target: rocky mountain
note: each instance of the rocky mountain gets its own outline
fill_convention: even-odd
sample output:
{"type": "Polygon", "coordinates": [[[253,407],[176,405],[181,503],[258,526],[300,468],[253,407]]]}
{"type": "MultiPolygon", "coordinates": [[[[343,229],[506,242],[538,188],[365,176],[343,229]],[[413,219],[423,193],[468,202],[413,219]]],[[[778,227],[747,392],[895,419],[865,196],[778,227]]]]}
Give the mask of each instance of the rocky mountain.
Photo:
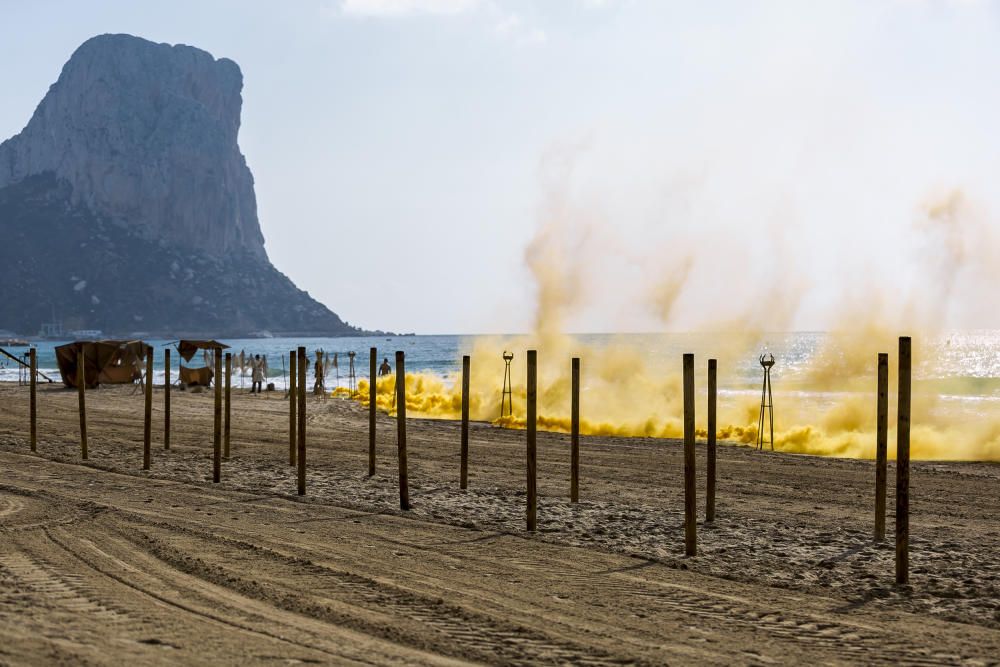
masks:
{"type": "Polygon", "coordinates": [[[236,63],[189,46],[158,44],[128,35],[102,35],[86,41],[71,57],[21,133],[0,144],[0,275],[6,294],[0,306],[0,327],[31,334],[54,315],[68,329],[100,329],[108,333],[148,332],[166,334],[243,335],[263,330],[278,334],[352,335],[362,333],[299,289],[269,263],[257,215],[253,178],[237,143],[241,109],[242,74],[236,63]]]}

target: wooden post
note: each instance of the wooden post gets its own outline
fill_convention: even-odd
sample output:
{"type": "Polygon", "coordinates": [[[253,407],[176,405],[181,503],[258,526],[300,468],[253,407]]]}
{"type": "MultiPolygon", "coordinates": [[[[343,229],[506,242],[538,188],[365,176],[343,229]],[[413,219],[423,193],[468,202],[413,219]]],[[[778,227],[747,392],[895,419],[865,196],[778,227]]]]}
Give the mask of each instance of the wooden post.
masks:
{"type": "Polygon", "coordinates": [[[222,359],[221,348],[216,348],[214,355],[214,416],[213,439],[213,483],[219,483],[221,479],[221,455],[222,387],[222,359]]]}
{"type": "Polygon", "coordinates": [[[537,403],[537,350],[527,350],[527,420],[526,425],[527,475],[526,485],[527,501],[527,509],[526,522],[528,531],[535,531],[537,526],[537,506],[536,461],[537,456],[536,441],[537,403]]]}
{"type": "Polygon", "coordinates": [[[78,395],[80,426],[81,450],[81,456],[83,460],[87,460],[88,454],[85,390],[86,377],[85,368],[85,350],[81,345],[77,359],[77,373],[78,395]]]}
{"type": "Polygon", "coordinates": [[[896,499],[896,524],[895,528],[896,546],[896,584],[907,584],[909,580],[909,481],[910,447],[911,371],[911,337],[899,337],[897,432],[896,499]]]}
{"type": "Polygon", "coordinates": [[[306,350],[305,346],[300,346],[297,353],[298,387],[297,428],[297,495],[305,495],[306,491],[306,393],[307,363],[306,350]]]}
{"type": "Polygon", "coordinates": [[[405,388],[405,360],[403,351],[396,351],[396,391],[398,466],[400,501],[401,510],[410,510],[408,487],[407,452],[406,447],[406,411],[405,388]]]}
{"type": "Polygon", "coordinates": [[[460,464],[460,488],[464,490],[468,488],[468,466],[469,444],[469,416],[470,368],[471,360],[469,355],[463,355],[462,380],[462,414],[460,464]]]}
{"type": "Polygon", "coordinates": [[[30,450],[33,452],[37,450],[37,402],[36,393],[37,389],[36,385],[37,361],[36,349],[33,347],[29,349],[30,383],[30,395],[29,402],[30,424],[30,450]]]}
{"type": "Polygon", "coordinates": [[[164,395],[164,449],[168,450],[170,446],[170,393],[171,387],[170,376],[171,364],[169,347],[164,350],[164,368],[165,372],[164,395]]]}
{"type": "Polygon", "coordinates": [[[683,357],[684,454],[685,523],[685,555],[691,557],[697,555],[696,498],[695,437],[694,359],[694,354],[686,353],[683,357]]]}
{"type": "Polygon", "coordinates": [[[370,347],[370,376],[369,399],[369,420],[368,477],[375,476],[376,466],[376,417],[377,387],[377,347],[370,347]]]}
{"type": "Polygon", "coordinates": [[[579,423],[580,401],[580,358],[574,357],[571,361],[571,481],[570,497],[572,503],[579,502],[579,423]]]}
{"type": "Polygon", "coordinates": [[[153,370],[154,354],[152,346],[147,346],[146,351],[146,369],[145,388],[144,421],[143,460],[143,470],[149,470],[151,461],[151,426],[153,375],[153,370]]]}
{"type": "Polygon", "coordinates": [[[289,465],[293,466],[296,465],[297,450],[297,405],[298,401],[297,396],[297,376],[296,351],[292,350],[289,354],[289,366],[290,372],[287,392],[289,403],[289,465]]]}
{"type": "Polygon", "coordinates": [[[707,459],[706,508],[706,522],[713,522],[715,517],[717,438],[717,359],[708,359],[707,389],[708,393],[707,406],[707,459]]]}
{"type": "Polygon", "coordinates": [[[884,540],[885,536],[886,502],[887,460],[888,381],[888,353],[877,353],[877,406],[875,500],[875,516],[874,539],[878,541],[884,540]]]}
{"type": "Polygon", "coordinates": [[[230,456],[231,415],[231,382],[232,360],[232,354],[227,352],[225,356],[225,395],[224,418],[224,441],[223,459],[228,460],[230,456]]]}

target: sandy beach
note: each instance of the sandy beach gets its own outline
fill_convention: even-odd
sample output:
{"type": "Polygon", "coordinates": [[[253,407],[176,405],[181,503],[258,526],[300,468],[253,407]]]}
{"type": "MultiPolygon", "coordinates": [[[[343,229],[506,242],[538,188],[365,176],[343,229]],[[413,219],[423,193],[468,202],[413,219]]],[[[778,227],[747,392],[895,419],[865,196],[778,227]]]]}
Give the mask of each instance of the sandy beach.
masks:
{"type": "Polygon", "coordinates": [[[470,489],[459,491],[459,424],[447,421],[409,420],[408,439],[411,512],[398,510],[394,418],[378,415],[378,474],[367,477],[367,411],[350,401],[309,397],[307,496],[295,496],[295,470],[288,465],[288,406],[279,393],[260,397],[234,392],[231,458],[223,463],[221,484],[212,484],[212,395],[173,391],[171,450],[163,450],[162,388],[154,393],[152,470],[142,471],[142,397],[128,386],[88,392],[89,461],[79,460],[77,394],[52,385],[39,387],[39,451],[28,448],[28,388],[0,385],[0,608],[0,664],[50,663],[109,664],[123,662],[405,664],[788,664],[815,663],[997,664],[1000,654],[1000,465],[984,463],[913,462],[911,486],[911,586],[893,585],[892,486],[890,481],[888,542],[872,542],[874,471],[873,462],[759,452],[736,446],[720,446],[717,520],[704,524],[704,443],[699,443],[699,556],[683,557],[683,456],[677,440],[586,437],[581,442],[581,503],[569,503],[569,438],[559,434],[539,433],[539,532],[524,531],[524,432],[475,423],[470,430],[470,489]]]}

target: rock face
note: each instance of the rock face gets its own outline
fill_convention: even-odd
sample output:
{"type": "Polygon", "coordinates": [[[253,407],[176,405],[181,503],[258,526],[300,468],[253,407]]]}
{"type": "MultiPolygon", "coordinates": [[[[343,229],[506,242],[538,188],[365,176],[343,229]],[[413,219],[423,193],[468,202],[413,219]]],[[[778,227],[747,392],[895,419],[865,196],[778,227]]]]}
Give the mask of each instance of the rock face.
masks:
{"type": "Polygon", "coordinates": [[[240,122],[242,75],[236,63],[188,46],[157,44],[128,35],[103,35],[88,40],[75,51],[21,133],[0,145],[0,231],[7,239],[0,247],[0,275],[9,298],[0,307],[0,327],[31,333],[54,315],[70,328],[87,328],[122,333],[134,331],[236,335],[262,330],[280,333],[339,335],[362,333],[299,290],[269,263],[257,216],[253,179],[237,143],[240,122]]]}

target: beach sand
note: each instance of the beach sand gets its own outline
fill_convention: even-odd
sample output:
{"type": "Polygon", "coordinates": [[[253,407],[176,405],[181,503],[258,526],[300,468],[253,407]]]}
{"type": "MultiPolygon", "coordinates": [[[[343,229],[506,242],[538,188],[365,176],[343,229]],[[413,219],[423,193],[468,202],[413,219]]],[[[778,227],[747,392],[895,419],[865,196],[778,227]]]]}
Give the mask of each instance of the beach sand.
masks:
{"type": "Polygon", "coordinates": [[[893,585],[893,465],[889,470],[887,542],[872,542],[874,463],[753,451],[743,447],[719,446],[717,519],[704,524],[704,443],[698,445],[699,502],[698,557],[683,557],[683,456],[679,441],[585,437],[581,441],[581,503],[569,503],[569,436],[538,434],[539,532],[524,532],[525,433],[477,423],[470,430],[470,489],[459,491],[459,425],[453,421],[409,420],[408,433],[411,512],[399,511],[394,418],[378,415],[378,474],[367,478],[367,411],[350,401],[309,397],[307,496],[296,497],[295,470],[288,465],[288,406],[280,393],[260,397],[234,392],[231,458],[223,463],[221,484],[212,484],[212,394],[173,391],[171,450],[163,451],[162,388],[154,393],[152,470],[142,466],[142,396],[130,387],[105,388],[87,393],[90,460],[79,460],[77,393],[50,385],[39,387],[39,452],[28,451],[28,389],[5,384],[0,393],[0,664],[166,662],[227,664],[283,662],[441,664],[774,664],[829,663],[996,664],[1000,657],[1000,464],[913,462],[911,474],[911,585],[893,585]]]}

